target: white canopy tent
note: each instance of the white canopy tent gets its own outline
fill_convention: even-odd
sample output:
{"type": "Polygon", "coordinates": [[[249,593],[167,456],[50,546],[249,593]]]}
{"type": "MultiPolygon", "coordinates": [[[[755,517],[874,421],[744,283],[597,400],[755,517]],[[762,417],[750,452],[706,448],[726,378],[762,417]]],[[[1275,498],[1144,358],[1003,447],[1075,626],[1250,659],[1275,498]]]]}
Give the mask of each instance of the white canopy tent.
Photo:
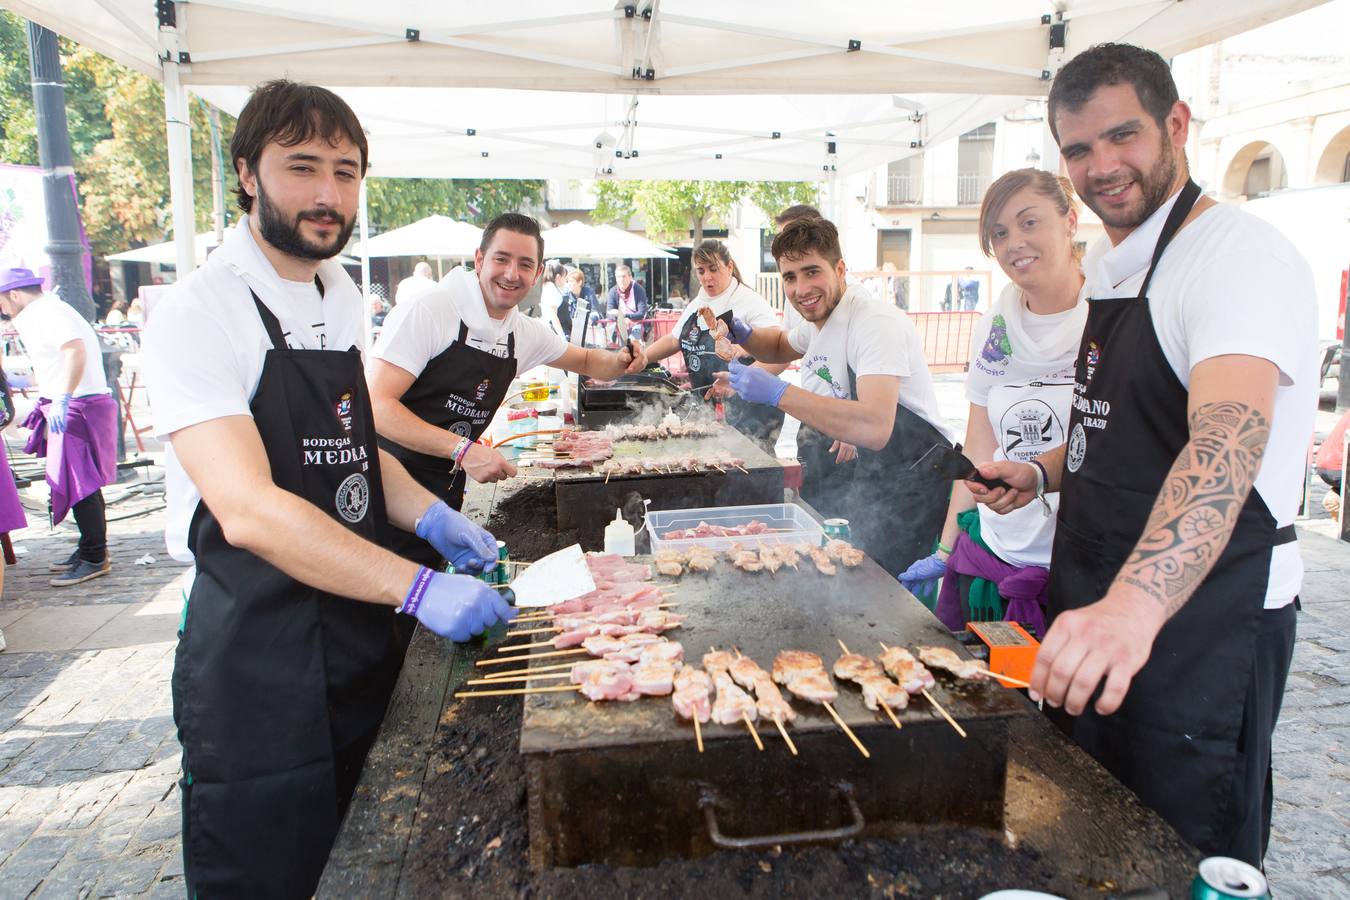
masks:
{"type": "MultiPolygon", "coordinates": [[[[110,262],[137,263],[145,263],[163,265],[175,265],[177,261],[177,244],[173,240],[151,244],[103,257],[110,262]]],[[[201,264],[218,244],[214,230],[197,234],[194,238],[194,263],[201,264]]],[[[360,261],[348,256],[338,256],[337,261],[343,265],[357,265],[360,261]]],[[[224,229],[226,239],[233,232],[234,226],[224,229]]]]}
{"type": "Polygon", "coordinates": [[[591,225],[577,220],[542,232],[546,258],[601,259],[649,258],[674,259],[677,255],[640,236],[609,225],[591,225]]]}
{"type": "MultiPolygon", "coordinates": [[[[252,84],[282,76],[325,84],[344,94],[371,130],[373,175],[476,177],[644,177],[824,180],[904,155],[969,129],[1044,92],[1061,62],[1096,42],[1122,39],[1174,55],[1319,4],[1322,0],[977,0],[897,4],[890,0],[860,0],[824,6],[813,0],[516,0],[508,6],[483,0],[447,4],[429,0],[293,0],[270,7],[237,0],[9,0],[12,11],[164,81],[174,222],[193,221],[185,86],[236,112],[252,84]]],[[[192,269],[192,235],[183,233],[179,247],[180,272],[192,269]]]]}
{"type": "Polygon", "coordinates": [[[368,239],[362,251],[368,258],[414,256],[462,258],[472,257],[481,243],[482,229],[469,223],[457,221],[444,215],[433,215],[368,239]]]}

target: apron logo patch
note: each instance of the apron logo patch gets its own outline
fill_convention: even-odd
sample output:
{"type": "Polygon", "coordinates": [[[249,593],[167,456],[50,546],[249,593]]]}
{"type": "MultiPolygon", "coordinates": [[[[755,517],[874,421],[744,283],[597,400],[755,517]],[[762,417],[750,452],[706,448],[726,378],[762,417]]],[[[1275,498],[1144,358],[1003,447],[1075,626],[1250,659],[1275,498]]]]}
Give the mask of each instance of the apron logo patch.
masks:
{"type": "Polygon", "coordinates": [[[336,495],[336,509],[342,519],[350,523],[360,522],[365,516],[369,506],[370,494],[368,482],[363,474],[357,473],[347,477],[339,486],[336,495]]]}
{"type": "Polygon", "coordinates": [[[1099,363],[1101,346],[1096,339],[1089,339],[1086,350],[1085,357],[1086,374],[1085,375],[1085,382],[1090,382],[1099,363]]]}
{"type": "Polygon", "coordinates": [[[1013,351],[1008,335],[1006,322],[1001,313],[993,318],[989,335],[981,351],[981,359],[990,364],[995,365],[1006,363],[1011,356],[1013,351]]]}
{"type": "Polygon", "coordinates": [[[354,393],[352,389],[345,389],[334,403],[335,414],[344,430],[350,433],[352,429],[352,417],[351,410],[354,393]]]}
{"type": "Polygon", "coordinates": [[[702,364],[700,357],[697,355],[691,355],[687,362],[689,370],[693,372],[697,372],[701,370],[702,364]]]}
{"type": "Polygon", "coordinates": [[[469,422],[461,420],[456,422],[449,426],[448,431],[451,433],[461,437],[469,437],[472,427],[469,422]]]}
{"type": "Polygon", "coordinates": [[[484,378],[479,384],[475,390],[475,401],[482,401],[490,389],[491,385],[490,379],[484,378]]]}
{"type": "Polygon", "coordinates": [[[1080,468],[1084,460],[1086,452],[1086,435],[1082,423],[1074,424],[1067,447],[1066,463],[1068,471],[1076,473],[1080,468]]]}

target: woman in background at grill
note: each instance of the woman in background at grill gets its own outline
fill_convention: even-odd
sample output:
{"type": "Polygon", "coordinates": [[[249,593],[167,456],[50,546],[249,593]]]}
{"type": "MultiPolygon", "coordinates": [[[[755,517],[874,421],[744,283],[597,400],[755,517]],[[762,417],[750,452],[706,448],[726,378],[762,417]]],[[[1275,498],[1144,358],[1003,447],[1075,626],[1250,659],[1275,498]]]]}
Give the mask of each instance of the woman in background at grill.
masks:
{"type": "MultiPolygon", "coordinates": [[[[987,256],[993,256],[1012,281],[974,329],[966,393],[970,402],[965,451],[973,461],[1005,460],[1026,461],[1063,444],[1070,410],[1075,361],[1087,313],[1083,275],[1072,245],[1078,220],[1070,182],[1049,172],[1030,168],[1011,171],[994,182],[986,192],[979,219],[980,245],[987,256]]],[[[969,620],[1009,619],[1033,625],[1041,636],[1045,633],[1045,604],[1058,493],[1003,516],[979,507],[962,482],[956,482],[937,552],[910,565],[899,577],[908,589],[919,593],[945,575],[935,612],[950,629],[961,630],[969,620]]]]}
{"type": "MultiPolygon", "coordinates": [[[[730,330],[733,320],[739,319],[754,328],[778,329],[780,319],[767,300],[745,284],[738,267],[724,243],[716,240],[704,240],[693,252],[693,261],[701,289],[699,295],[685,307],[675,329],[647,347],[648,360],[656,361],[681,352],[694,390],[725,403],[726,421],[772,455],[785,417],[781,410],[747,402],[727,391],[716,389],[715,373],[728,370],[728,362],[716,353],[716,335],[710,331],[701,311],[706,308],[730,330]]],[[[786,364],[757,364],[775,377],[787,368],[786,364]]],[[[737,354],[744,363],[754,363],[754,359],[737,346],[737,354]]]]}

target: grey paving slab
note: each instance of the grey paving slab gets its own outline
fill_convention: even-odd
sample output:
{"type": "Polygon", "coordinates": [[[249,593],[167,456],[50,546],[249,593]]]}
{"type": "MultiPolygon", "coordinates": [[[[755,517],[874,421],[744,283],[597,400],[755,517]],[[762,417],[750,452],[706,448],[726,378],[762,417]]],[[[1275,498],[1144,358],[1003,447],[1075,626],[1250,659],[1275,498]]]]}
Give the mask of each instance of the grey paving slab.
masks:
{"type": "Polygon", "coordinates": [[[74,649],[128,606],[119,603],[91,606],[79,606],[61,607],[44,610],[42,615],[27,615],[5,628],[10,653],[20,654],[37,651],[58,651],[74,649]]]}

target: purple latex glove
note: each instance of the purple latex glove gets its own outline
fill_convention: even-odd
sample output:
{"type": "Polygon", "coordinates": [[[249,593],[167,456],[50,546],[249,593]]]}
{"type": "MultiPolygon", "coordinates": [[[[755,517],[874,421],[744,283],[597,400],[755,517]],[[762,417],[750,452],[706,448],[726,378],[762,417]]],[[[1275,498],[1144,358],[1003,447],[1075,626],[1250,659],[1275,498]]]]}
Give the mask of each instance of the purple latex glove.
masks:
{"type": "Polygon", "coordinates": [[[54,434],[61,434],[65,432],[69,405],[72,398],[72,393],[62,393],[48,407],[46,415],[49,433],[54,434]]]}
{"type": "Polygon", "coordinates": [[[740,345],[744,345],[745,341],[748,340],[753,330],[751,326],[738,317],[733,317],[731,325],[729,329],[729,336],[733,343],[740,345]]]}
{"type": "Polygon", "coordinates": [[[466,641],[500,622],[510,622],[518,612],[507,603],[497,591],[479,579],[467,575],[435,573],[423,566],[415,578],[403,603],[396,611],[416,617],[421,624],[437,634],[457,642],[466,641]]]}
{"type": "Polygon", "coordinates": [[[728,366],[730,386],[747,402],[759,403],[776,407],[789,386],[787,382],[761,368],[743,365],[737,360],[732,360],[728,366]]]}
{"type": "Polygon", "coordinates": [[[497,549],[496,540],[491,533],[470,521],[460,513],[452,509],[443,501],[436,501],[418,520],[415,526],[417,536],[428,542],[448,561],[454,565],[456,571],[476,574],[493,569],[497,561],[497,549]]]}
{"type": "Polygon", "coordinates": [[[899,574],[898,578],[905,588],[912,592],[945,575],[947,568],[946,562],[935,553],[916,562],[903,572],[899,574]]]}

